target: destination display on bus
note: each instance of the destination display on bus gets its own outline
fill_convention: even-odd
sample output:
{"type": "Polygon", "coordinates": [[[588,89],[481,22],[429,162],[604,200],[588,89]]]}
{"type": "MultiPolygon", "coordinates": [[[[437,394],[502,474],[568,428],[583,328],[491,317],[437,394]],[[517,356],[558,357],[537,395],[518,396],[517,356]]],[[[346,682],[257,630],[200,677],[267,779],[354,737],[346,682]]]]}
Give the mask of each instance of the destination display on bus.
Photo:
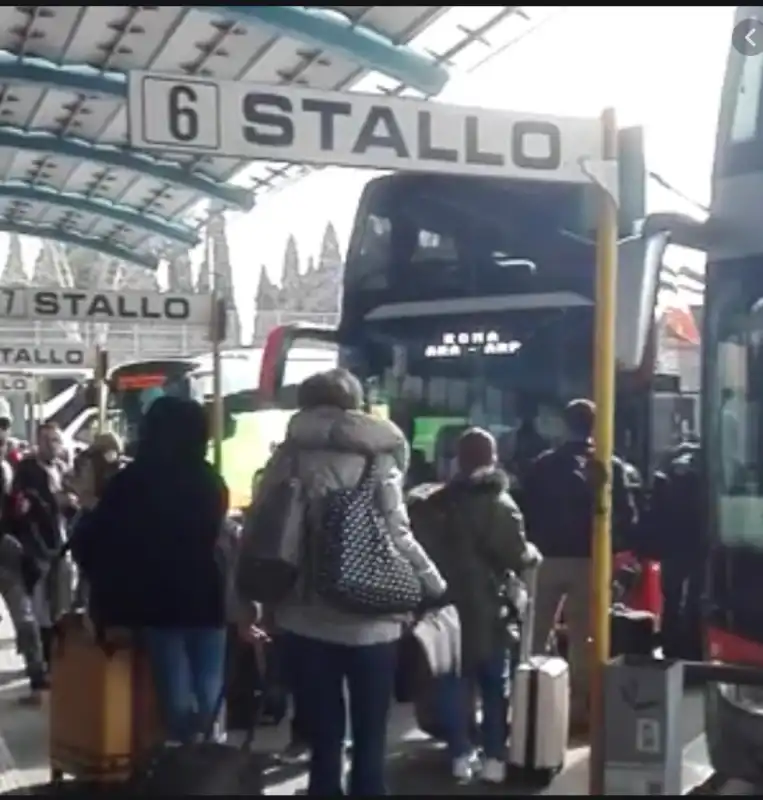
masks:
{"type": "Polygon", "coordinates": [[[163,374],[149,373],[143,374],[126,373],[128,374],[117,374],[115,383],[117,391],[143,390],[141,389],[163,387],[167,380],[167,376],[163,374]]]}
{"type": "Polygon", "coordinates": [[[495,330],[479,330],[471,330],[449,331],[442,334],[438,340],[426,345],[424,351],[424,357],[429,358],[456,358],[473,355],[491,356],[496,355],[513,355],[521,349],[521,342],[504,335],[495,330]]]}

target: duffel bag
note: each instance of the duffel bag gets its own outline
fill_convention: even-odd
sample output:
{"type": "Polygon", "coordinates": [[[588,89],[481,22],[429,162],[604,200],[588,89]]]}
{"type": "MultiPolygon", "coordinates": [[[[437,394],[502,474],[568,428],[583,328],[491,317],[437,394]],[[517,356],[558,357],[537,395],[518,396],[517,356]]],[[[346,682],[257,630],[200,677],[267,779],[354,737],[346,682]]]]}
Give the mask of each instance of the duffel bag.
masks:
{"type": "Polygon", "coordinates": [[[256,795],[264,794],[264,783],[265,755],[253,752],[248,742],[244,747],[236,747],[222,743],[208,741],[175,745],[167,744],[154,753],[148,764],[138,771],[130,781],[127,795],[193,796],[256,795]]]}
{"type": "Polygon", "coordinates": [[[255,701],[251,722],[242,745],[236,746],[214,741],[214,734],[230,687],[228,675],[211,718],[206,722],[203,740],[178,743],[167,742],[155,749],[134,772],[126,787],[128,795],[196,796],[225,795],[264,795],[264,773],[267,755],[253,751],[252,746],[263,703],[255,701]]]}

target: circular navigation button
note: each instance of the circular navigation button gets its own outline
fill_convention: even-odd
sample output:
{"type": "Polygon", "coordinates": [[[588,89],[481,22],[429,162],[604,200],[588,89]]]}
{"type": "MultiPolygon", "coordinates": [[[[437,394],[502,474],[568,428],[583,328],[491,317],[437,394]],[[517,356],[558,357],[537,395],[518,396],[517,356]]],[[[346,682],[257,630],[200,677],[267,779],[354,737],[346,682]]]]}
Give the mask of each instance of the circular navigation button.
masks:
{"type": "Polygon", "coordinates": [[[742,21],[734,27],[732,35],[732,42],[735,49],[744,56],[756,56],[763,53],[763,22],[754,18],[750,18],[742,21]]]}

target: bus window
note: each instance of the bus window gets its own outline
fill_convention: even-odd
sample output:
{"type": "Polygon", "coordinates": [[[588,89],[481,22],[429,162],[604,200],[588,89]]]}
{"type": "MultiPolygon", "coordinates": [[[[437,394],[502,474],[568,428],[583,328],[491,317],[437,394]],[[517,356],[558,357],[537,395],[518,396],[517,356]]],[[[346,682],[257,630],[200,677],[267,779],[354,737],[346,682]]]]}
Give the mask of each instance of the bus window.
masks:
{"type": "MultiPolygon", "coordinates": [[[[708,389],[712,413],[708,430],[718,457],[708,464],[718,515],[718,536],[721,544],[732,547],[754,548],[763,554],[763,526],[759,523],[763,516],[763,282],[756,277],[756,271],[750,270],[741,274],[738,281],[728,283],[725,297],[715,305],[710,321],[714,328],[713,383],[708,389]],[[750,285],[751,281],[759,283],[757,300],[750,285]]],[[[734,267],[726,264],[724,270],[734,267]]]]}
{"type": "Polygon", "coordinates": [[[109,376],[109,405],[108,412],[116,433],[123,439],[127,453],[131,453],[136,445],[141,420],[154,400],[161,396],[168,395],[184,398],[191,398],[191,391],[188,376],[194,365],[194,361],[178,359],[172,360],[161,360],[129,363],[113,369],[109,376]]]}

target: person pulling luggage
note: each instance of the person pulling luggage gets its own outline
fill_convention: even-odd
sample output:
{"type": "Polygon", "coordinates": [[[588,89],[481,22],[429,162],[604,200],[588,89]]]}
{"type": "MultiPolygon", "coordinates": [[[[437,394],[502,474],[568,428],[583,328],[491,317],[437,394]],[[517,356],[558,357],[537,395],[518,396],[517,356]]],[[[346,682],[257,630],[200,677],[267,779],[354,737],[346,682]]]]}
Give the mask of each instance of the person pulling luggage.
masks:
{"type": "Polygon", "coordinates": [[[208,438],[207,419],[200,403],[168,396],[155,399],[142,420],[135,459],[110,479],[100,500],[72,544],[72,553],[89,586],[90,615],[99,628],[117,627],[135,630],[147,651],[164,728],[170,741],[186,741],[206,732],[220,702],[224,681],[226,622],[226,592],[224,567],[219,551],[220,534],[228,511],[228,490],[223,480],[206,460],[208,438]]]}
{"type": "MultiPolygon", "coordinates": [[[[589,636],[591,545],[595,497],[595,473],[593,436],[596,406],[586,398],[570,401],[564,412],[567,436],[565,443],[540,455],[527,472],[522,495],[522,506],[527,524],[527,536],[544,554],[544,562],[538,573],[538,591],[535,619],[534,641],[537,648],[542,648],[553,629],[561,598],[565,598],[563,609],[570,666],[571,700],[570,711],[571,731],[581,734],[588,731],[588,640],[589,636]]],[[[615,549],[622,549],[620,543],[629,540],[637,519],[636,505],[625,480],[623,463],[616,456],[612,462],[612,532],[615,549]]]]}
{"type": "Polygon", "coordinates": [[[447,737],[454,778],[467,781],[476,774],[489,783],[500,783],[505,779],[509,677],[509,621],[505,596],[505,585],[508,574],[520,574],[541,559],[537,549],[526,541],[522,514],[510,494],[508,477],[498,464],[496,439],[487,430],[471,427],[462,434],[457,444],[456,474],[444,487],[411,505],[411,517],[415,533],[442,573],[448,585],[447,597],[455,606],[460,616],[462,644],[462,675],[453,674],[440,679],[440,720],[447,737]],[[479,764],[470,734],[475,713],[473,687],[482,699],[482,723],[481,736],[484,760],[479,764]]]}

